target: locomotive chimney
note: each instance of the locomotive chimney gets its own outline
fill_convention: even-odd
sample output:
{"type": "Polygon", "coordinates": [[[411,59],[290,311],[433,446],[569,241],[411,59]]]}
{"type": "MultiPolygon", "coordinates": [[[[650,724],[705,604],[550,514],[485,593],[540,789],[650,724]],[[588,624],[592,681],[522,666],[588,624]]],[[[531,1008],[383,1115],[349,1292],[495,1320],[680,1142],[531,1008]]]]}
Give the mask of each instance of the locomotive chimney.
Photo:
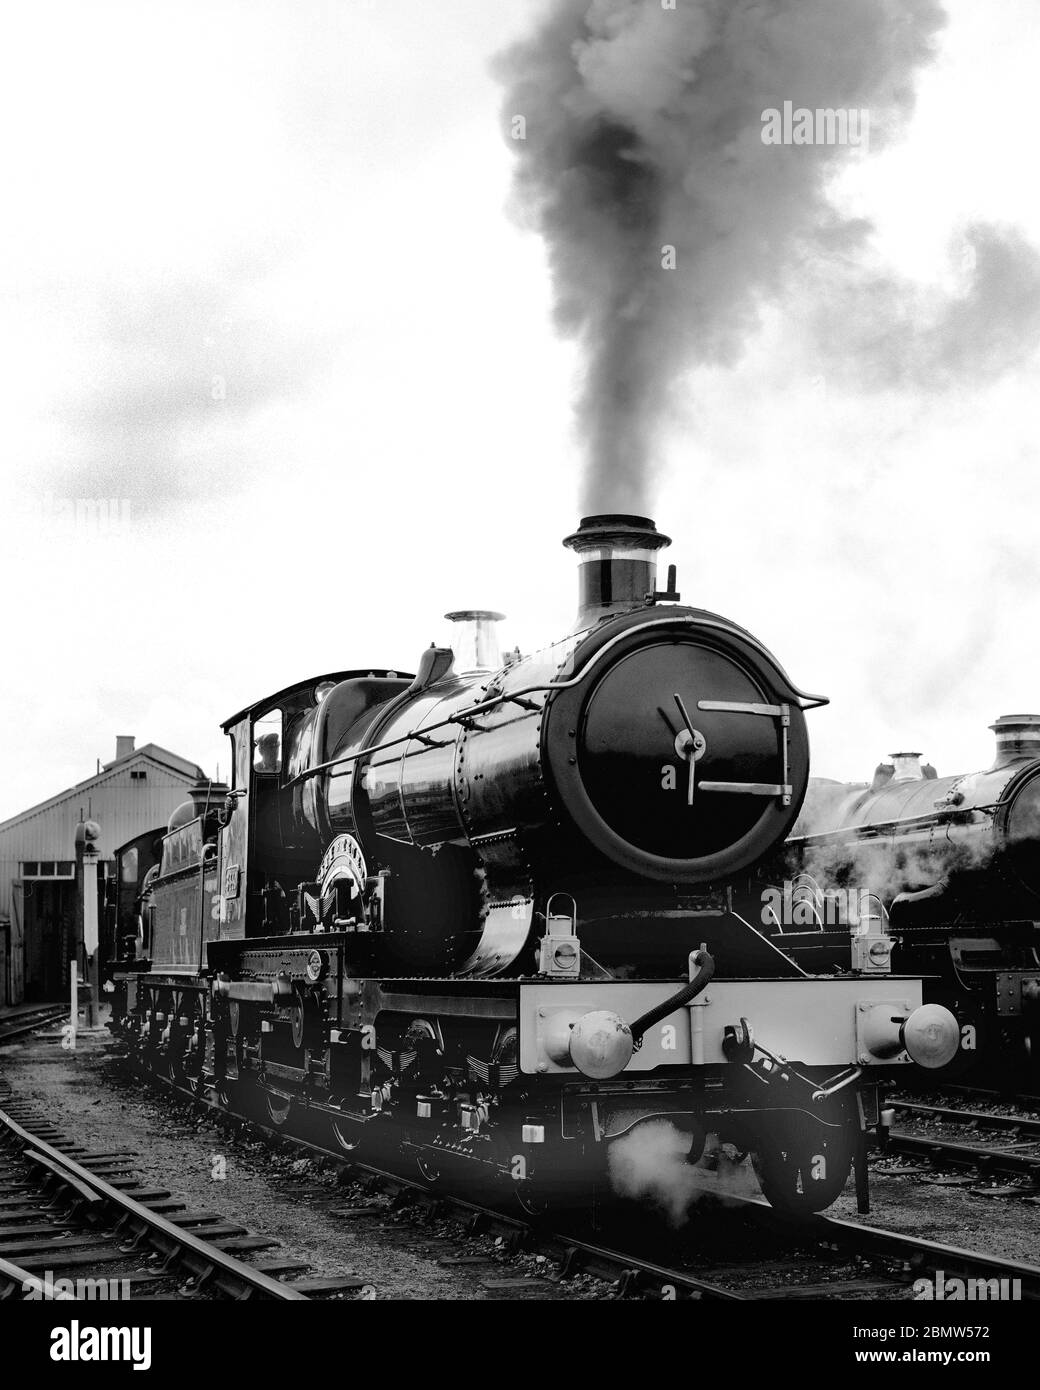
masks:
{"type": "Polygon", "coordinates": [[[996,747],[995,760],[991,771],[1017,760],[1040,757],[1040,715],[1032,714],[1001,715],[990,728],[996,735],[996,747]]]}
{"type": "MultiPolygon", "coordinates": [[[[642,606],[656,594],[657,551],[671,543],[670,538],[658,532],[652,520],[639,516],[620,514],[602,514],[583,518],[577,531],[565,538],[563,544],[576,552],[579,564],[579,609],[573,632],[578,632],[615,613],[642,606]]],[[[668,597],[677,599],[679,595],[669,593],[668,597]]]]}
{"type": "Polygon", "coordinates": [[[198,817],[203,815],[222,806],[229,789],[225,783],[203,778],[192,785],[187,792],[192,804],[194,815],[198,817]]]}

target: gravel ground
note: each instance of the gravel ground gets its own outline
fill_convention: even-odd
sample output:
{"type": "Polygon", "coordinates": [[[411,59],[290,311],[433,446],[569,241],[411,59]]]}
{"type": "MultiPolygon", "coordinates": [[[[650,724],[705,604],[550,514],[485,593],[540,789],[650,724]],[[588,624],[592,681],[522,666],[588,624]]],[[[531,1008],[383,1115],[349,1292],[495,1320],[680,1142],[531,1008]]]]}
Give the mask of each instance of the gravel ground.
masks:
{"type": "MultiPolygon", "coordinates": [[[[1005,1177],[984,1180],[962,1171],[930,1172],[928,1167],[903,1156],[874,1157],[871,1169],[871,1215],[858,1217],[851,1185],[826,1214],[848,1218],[895,1231],[906,1232],[946,1244],[977,1250],[1020,1262],[1040,1264],[1040,1193],[1030,1196],[1028,1182],[1017,1188],[1024,1196],[986,1196],[981,1193],[1006,1190],[1012,1181],[1005,1177]]],[[[987,1136],[987,1141],[998,1147],[1000,1136],[987,1136]]],[[[909,1125],[900,1125],[909,1132],[927,1134],[909,1125]]]]}

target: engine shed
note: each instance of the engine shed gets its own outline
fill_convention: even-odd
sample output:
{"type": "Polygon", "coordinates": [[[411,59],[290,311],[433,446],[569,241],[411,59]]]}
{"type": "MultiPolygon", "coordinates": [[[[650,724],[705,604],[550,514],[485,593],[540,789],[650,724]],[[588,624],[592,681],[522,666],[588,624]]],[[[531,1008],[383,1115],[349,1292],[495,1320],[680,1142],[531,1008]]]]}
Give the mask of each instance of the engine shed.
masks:
{"type": "Polygon", "coordinates": [[[99,874],[104,878],[114,873],[114,850],[133,837],[168,820],[175,808],[184,801],[187,790],[205,776],[199,765],[152,742],[136,749],[134,736],[117,736],[114,759],[98,767],[95,774],[0,823],[0,1008],[25,1002],[49,1001],[63,996],[69,984],[69,964],[75,950],[76,894],[75,832],[77,824],[87,814],[101,826],[99,874]]]}

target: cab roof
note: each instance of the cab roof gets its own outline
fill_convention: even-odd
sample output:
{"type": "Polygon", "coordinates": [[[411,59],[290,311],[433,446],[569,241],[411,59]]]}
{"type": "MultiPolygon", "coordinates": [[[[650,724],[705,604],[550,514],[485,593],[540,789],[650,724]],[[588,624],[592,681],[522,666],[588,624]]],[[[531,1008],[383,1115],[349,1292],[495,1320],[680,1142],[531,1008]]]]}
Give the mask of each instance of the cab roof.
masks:
{"type": "Polygon", "coordinates": [[[410,680],[410,673],[383,668],[365,668],[316,674],[304,680],[296,682],[262,698],[245,707],[222,723],[222,730],[226,733],[248,716],[284,702],[290,698],[327,681],[338,683],[345,680],[373,676],[383,678],[392,675],[410,680]]]}

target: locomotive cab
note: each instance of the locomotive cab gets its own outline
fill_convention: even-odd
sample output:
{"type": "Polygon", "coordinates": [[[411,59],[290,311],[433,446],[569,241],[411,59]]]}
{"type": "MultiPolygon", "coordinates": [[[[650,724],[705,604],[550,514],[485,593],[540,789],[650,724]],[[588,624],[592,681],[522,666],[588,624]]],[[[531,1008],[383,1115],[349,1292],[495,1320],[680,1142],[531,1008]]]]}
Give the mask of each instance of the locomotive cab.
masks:
{"type": "Polygon", "coordinates": [[[369,711],[407,689],[412,678],[390,670],[333,672],[286,688],[231,717],[223,726],[232,743],[233,784],[220,837],[220,888],[214,907],[215,928],[207,936],[208,941],[286,933],[298,919],[298,885],[310,883],[327,841],[328,819],[315,794],[316,783],[304,774],[323,761],[345,728],[361,722],[369,711]]]}

